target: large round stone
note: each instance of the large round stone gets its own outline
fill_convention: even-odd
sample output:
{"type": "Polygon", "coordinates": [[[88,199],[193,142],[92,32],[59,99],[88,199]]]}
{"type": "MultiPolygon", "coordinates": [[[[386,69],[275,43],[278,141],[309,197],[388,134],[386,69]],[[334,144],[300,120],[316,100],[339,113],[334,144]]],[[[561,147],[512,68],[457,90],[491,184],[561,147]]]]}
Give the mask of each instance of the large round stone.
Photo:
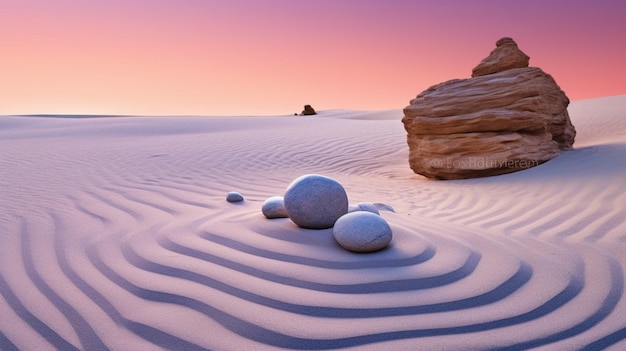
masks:
{"type": "Polygon", "coordinates": [[[283,197],[279,196],[274,196],[269,198],[263,203],[262,208],[262,212],[266,218],[270,219],[279,218],[284,218],[288,216],[286,209],[284,205],[284,201],[283,197]]]}
{"type": "Polygon", "coordinates": [[[289,218],[300,227],[314,229],[323,229],[332,227],[337,219],[348,212],[348,199],[345,190],[341,184],[334,179],[321,175],[311,174],[302,176],[294,180],[288,187],[284,196],[284,204],[289,218]]]}
{"type": "Polygon", "coordinates": [[[364,211],[356,211],[345,215],[339,218],[335,223],[333,230],[333,235],[338,244],[347,250],[355,252],[372,252],[380,250],[388,246],[392,238],[392,230],[386,221],[380,216],[370,212],[364,211]]]}

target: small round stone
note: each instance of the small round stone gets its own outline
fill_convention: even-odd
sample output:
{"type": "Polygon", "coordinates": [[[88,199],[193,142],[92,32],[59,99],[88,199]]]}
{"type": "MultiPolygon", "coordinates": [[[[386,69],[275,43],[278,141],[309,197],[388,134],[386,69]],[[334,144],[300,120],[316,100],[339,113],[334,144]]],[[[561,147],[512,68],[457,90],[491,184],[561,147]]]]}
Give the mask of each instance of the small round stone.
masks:
{"type": "Polygon", "coordinates": [[[280,196],[274,196],[269,198],[263,203],[262,208],[262,212],[265,217],[269,219],[278,218],[284,218],[288,216],[286,209],[284,205],[284,198],[280,196]]]}
{"type": "Polygon", "coordinates": [[[349,205],[348,212],[349,213],[357,211],[360,211],[361,210],[358,205],[349,205]]]}
{"type": "Polygon", "coordinates": [[[325,176],[314,174],[308,174],[300,177],[294,180],[288,187],[284,196],[284,204],[288,215],[291,220],[300,227],[314,229],[324,229],[332,227],[337,219],[348,212],[348,199],[345,190],[341,184],[335,180],[325,176]]]}
{"type": "Polygon", "coordinates": [[[364,211],[356,211],[345,215],[339,218],[335,223],[333,230],[333,235],[338,244],[347,250],[355,252],[372,252],[380,250],[388,246],[392,238],[392,230],[388,223],[380,216],[370,212],[364,211]]]}
{"type": "Polygon", "coordinates": [[[232,191],[228,193],[226,199],[229,202],[240,202],[244,200],[244,198],[242,194],[238,192],[232,191]]]}
{"type": "Polygon", "coordinates": [[[395,211],[392,206],[382,203],[373,203],[372,205],[376,207],[379,211],[384,211],[395,212],[395,211]]]}
{"type": "Polygon", "coordinates": [[[368,203],[359,203],[357,206],[359,211],[365,211],[373,213],[378,215],[380,214],[378,209],[374,204],[368,203]]]}

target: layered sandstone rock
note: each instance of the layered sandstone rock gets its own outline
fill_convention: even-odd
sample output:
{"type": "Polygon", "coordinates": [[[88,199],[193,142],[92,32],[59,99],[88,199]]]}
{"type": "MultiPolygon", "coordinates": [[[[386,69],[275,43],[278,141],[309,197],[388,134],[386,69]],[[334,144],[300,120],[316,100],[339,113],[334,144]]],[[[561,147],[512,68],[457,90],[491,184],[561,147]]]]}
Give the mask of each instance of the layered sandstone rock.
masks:
{"type": "Polygon", "coordinates": [[[535,67],[528,67],[528,58],[509,37],[497,41],[497,48],[473,70],[473,77],[468,79],[455,79],[432,86],[417,96],[404,110],[403,124],[408,134],[407,140],[410,148],[409,163],[414,172],[430,178],[445,179],[456,179],[489,176],[508,173],[532,167],[554,158],[563,150],[571,149],[574,142],[575,130],[570,121],[567,111],[569,100],[550,75],[535,67]]]}
{"type": "Polygon", "coordinates": [[[488,57],[482,60],[478,66],[473,69],[472,73],[472,77],[480,76],[503,71],[508,69],[529,67],[529,57],[519,49],[517,45],[513,39],[506,37],[496,41],[496,49],[493,50],[488,57]]]}

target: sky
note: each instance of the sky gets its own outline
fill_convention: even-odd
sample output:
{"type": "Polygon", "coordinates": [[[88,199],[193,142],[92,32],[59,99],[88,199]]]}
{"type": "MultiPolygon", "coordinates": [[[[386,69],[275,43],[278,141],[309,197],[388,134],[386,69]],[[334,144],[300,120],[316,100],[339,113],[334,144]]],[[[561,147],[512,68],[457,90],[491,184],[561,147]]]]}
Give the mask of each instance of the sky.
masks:
{"type": "Polygon", "coordinates": [[[530,58],[530,63],[552,75],[571,100],[626,94],[626,0],[563,1],[559,0],[435,0],[431,1],[411,0],[0,0],[0,114],[244,115],[285,115],[300,112],[306,103],[318,110],[335,109],[373,110],[402,109],[416,95],[430,86],[453,78],[469,78],[474,67],[495,48],[495,42],[502,37],[512,37],[530,58]]]}

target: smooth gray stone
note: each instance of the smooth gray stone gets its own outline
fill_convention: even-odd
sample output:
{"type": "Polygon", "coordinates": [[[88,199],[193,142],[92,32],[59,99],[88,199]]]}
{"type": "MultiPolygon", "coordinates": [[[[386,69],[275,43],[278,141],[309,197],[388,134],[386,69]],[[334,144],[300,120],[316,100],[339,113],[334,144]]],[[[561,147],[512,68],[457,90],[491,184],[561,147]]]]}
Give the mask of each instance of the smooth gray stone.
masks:
{"type": "Polygon", "coordinates": [[[374,204],[368,203],[358,203],[357,206],[359,211],[365,211],[373,213],[378,215],[380,214],[378,209],[374,204]]]}
{"type": "Polygon", "coordinates": [[[284,204],[290,219],[300,227],[314,229],[324,229],[332,227],[337,219],[348,212],[348,199],[345,190],[341,184],[335,180],[325,176],[314,174],[308,174],[300,177],[294,180],[288,187],[284,196],[284,204]]]}
{"type": "Polygon", "coordinates": [[[380,211],[384,211],[395,212],[395,211],[392,206],[382,203],[373,203],[374,206],[380,211]]]}
{"type": "Polygon", "coordinates": [[[345,215],[339,218],[335,223],[333,230],[333,235],[338,244],[347,250],[355,252],[372,252],[381,250],[388,246],[392,239],[392,230],[388,223],[380,216],[370,212],[364,211],[356,211],[345,215]]]}
{"type": "Polygon", "coordinates": [[[244,200],[244,198],[242,194],[238,192],[232,191],[228,193],[226,199],[229,202],[240,202],[244,200]]]}
{"type": "Polygon", "coordinates": [[[361,210],[359,206],[357,205],[349,205],[348,212],[349,213],[357,211],[360,211],[361,210]]]}
{"type": "Polygon", "coordinates": [[[280,196],[274,196],[265,200],[262,206],[262,212],[265,217],[269,219],[278,218],[282,218],[289,217],[284,204],[284,198],[280,196]]]}

